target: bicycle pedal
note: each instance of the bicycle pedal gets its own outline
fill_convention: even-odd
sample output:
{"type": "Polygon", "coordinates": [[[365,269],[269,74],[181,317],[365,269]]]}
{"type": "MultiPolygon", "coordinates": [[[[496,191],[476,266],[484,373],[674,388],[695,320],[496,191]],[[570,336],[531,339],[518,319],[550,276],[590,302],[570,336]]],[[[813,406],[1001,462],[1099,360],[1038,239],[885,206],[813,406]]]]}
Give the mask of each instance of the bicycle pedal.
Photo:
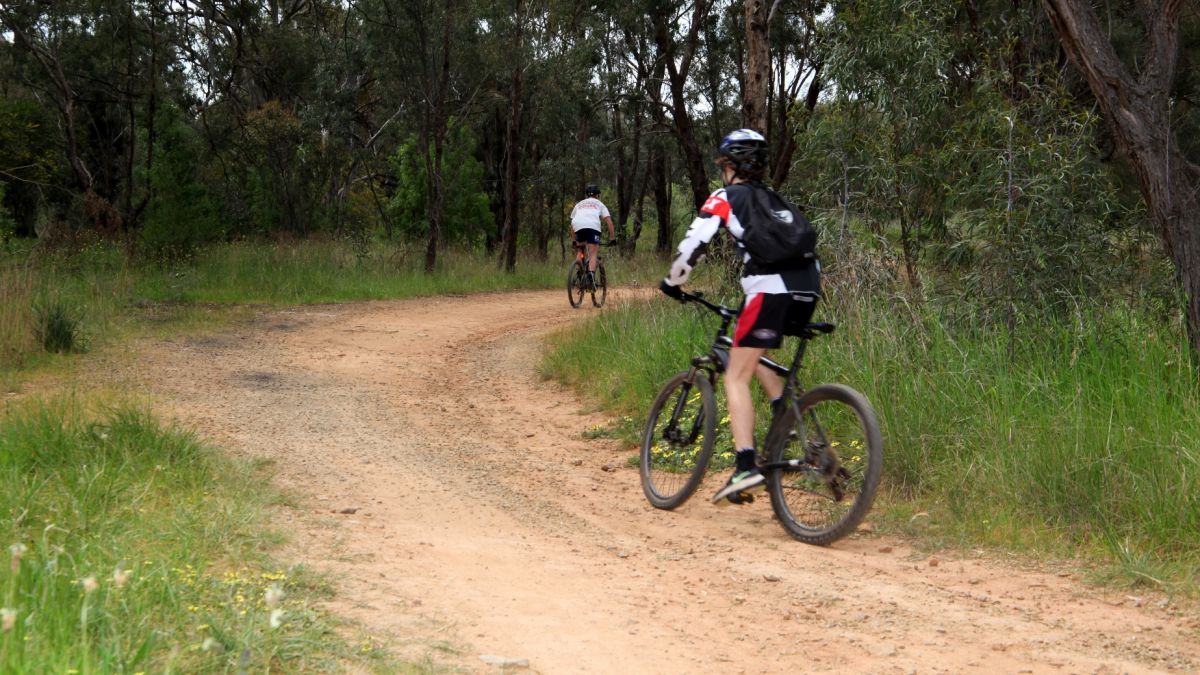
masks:
{"type": "Polygon", "coordinates": [[[747,505],[753,503],[755,499],[754,495],[744,491],[733,493],[722,499],[717,502],[717,506],[723,508],[733,505],[747,505]]]}

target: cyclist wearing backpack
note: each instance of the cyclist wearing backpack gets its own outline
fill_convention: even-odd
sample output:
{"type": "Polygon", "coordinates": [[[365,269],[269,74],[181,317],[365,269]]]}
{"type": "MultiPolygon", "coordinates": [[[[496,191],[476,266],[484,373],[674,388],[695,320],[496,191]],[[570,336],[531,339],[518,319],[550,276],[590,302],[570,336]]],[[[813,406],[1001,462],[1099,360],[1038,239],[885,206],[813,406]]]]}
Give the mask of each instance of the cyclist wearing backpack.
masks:
{"type": "Polygon", "coordinates": [[[602,220],[606,225],[610,235],[610,242],[616,240],[614,225],[608,209],[598,198],[601,191],[597,185],[588,185],[585,189],[585,198],[574,206],[571,213],[571,223],[575,242],[585,244],[588,258],[588,284],[594,287],[594,273],[597,266],[597,254],[601,239],[600,225],[602,220]]]}
{"type": "Polygon", "coordinates": [[[740,504],[754,499],[746,491],[763,485],[764,478],[757,468],[754,432],[755,417],[749,384],[755,373],[775,408],[784,388],[782,379],[757,362],[769,349],[780,347],[788,327],[808,324],[820,295],[820,267],[814,253],[815,233],[803,215],[761,182],[768,165],[768,146],[765,137],[751,129],[737,129],[721,140],[715,160],[725,185],[708,197],[678,248],[678,254],[660,288],[664,294],[682,300],[682,287],[694,265],[703,258],[708,244],[721,228],[730,232],[743,256],[742,287],[746,297],[736,326],[724,382],[736,455],[735,467],[726,485],[711,498],[714,503],[724,499],[740,504]]]}

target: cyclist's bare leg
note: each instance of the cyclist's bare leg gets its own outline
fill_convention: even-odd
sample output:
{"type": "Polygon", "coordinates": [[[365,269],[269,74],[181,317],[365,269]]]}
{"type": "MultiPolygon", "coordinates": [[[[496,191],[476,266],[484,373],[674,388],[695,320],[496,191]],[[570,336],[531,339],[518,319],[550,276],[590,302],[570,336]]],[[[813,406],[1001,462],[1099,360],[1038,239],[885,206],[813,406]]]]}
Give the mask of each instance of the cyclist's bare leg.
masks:
{"type": "Polygon", "coordinates": [[[597,267],[597,256],[599,248],[598,244],[587,243],[587,253],[589,261],[588,264],[588,270],[593,273],[597,267]]]}
{"type": "Polygon", "coordinates": [[[724,383],[726,392],[731,429],[736,449],[754,448],[754,424],[755,418],[749,383],[759,367],[758,360],[767,352],[765,348],[747,347],[735,347],[730,350],[729,364],[726,370],[724,383]]]}
{"type": "Polygon", "coordinates": [[[770,400],[778,399],[783,393],[784,384],[782,378],[778,376],[775,372],[760,363],[756,369],[755,374],[765,392],[770,400]]]}

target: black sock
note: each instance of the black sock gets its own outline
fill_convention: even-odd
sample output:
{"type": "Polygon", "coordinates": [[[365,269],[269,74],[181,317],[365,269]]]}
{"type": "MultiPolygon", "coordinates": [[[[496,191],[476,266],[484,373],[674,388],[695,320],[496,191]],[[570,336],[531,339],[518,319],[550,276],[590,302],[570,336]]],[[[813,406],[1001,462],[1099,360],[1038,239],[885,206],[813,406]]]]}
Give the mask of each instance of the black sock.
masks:
{"type": "Polygon", "coordinates": [[[735,466],[737,472],[747,471],[753,469],[756,465],[754,448],[745,448],[737,451],[735,458],[735,466]]]}

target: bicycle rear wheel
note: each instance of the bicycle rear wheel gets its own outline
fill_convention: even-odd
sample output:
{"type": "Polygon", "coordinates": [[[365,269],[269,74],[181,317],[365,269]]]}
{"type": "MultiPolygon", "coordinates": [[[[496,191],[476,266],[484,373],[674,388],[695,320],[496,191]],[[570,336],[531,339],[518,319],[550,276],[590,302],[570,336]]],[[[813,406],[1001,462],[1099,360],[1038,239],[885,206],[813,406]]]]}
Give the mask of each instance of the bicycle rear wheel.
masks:
{"type": "Polygon", "coordinates": [[[805,392],[788,412],[785,423],[791,431],[768,449],[768,462],[794,462],[794,467],[773,469],[767,472],[767,483],[773,509],[781,525],[794,538],[814,545],[828,545],[851,533],[862,521],[874,501],[882,470],[882,439],[877,415],[867,399],[857,391],[841,384],[824,384],[805,392]]]}
{"type": "Polygon", "coordinates": [[[567,281],[567,290],[570,303],[572,307],[577,308],[582,304],[584,295],[586,288],[586,281],[584,275],[584,268],[581,261],[577,260],[570,265],[568,270],[567,281]]]}
{"type": "Polygon", "coordinates": [[[591,298],[592,302],[595,307],[602,307],[605,301],[607,292],[606,275],[602,263],[598,262],[595,274],[595,287],[591,293],[591,298]]]}
{"type": "Polygon", "coordinates": [[[716,434],[716,405],[712,387],[705,374],[692,371],[680,373],[667,382],[653,402],[642,439],[640,457],[640,473],[644,494],[653,506],[662,509],[673,509],[683,504],[696,490],[703,478],[713,452],[716,434]]]}

